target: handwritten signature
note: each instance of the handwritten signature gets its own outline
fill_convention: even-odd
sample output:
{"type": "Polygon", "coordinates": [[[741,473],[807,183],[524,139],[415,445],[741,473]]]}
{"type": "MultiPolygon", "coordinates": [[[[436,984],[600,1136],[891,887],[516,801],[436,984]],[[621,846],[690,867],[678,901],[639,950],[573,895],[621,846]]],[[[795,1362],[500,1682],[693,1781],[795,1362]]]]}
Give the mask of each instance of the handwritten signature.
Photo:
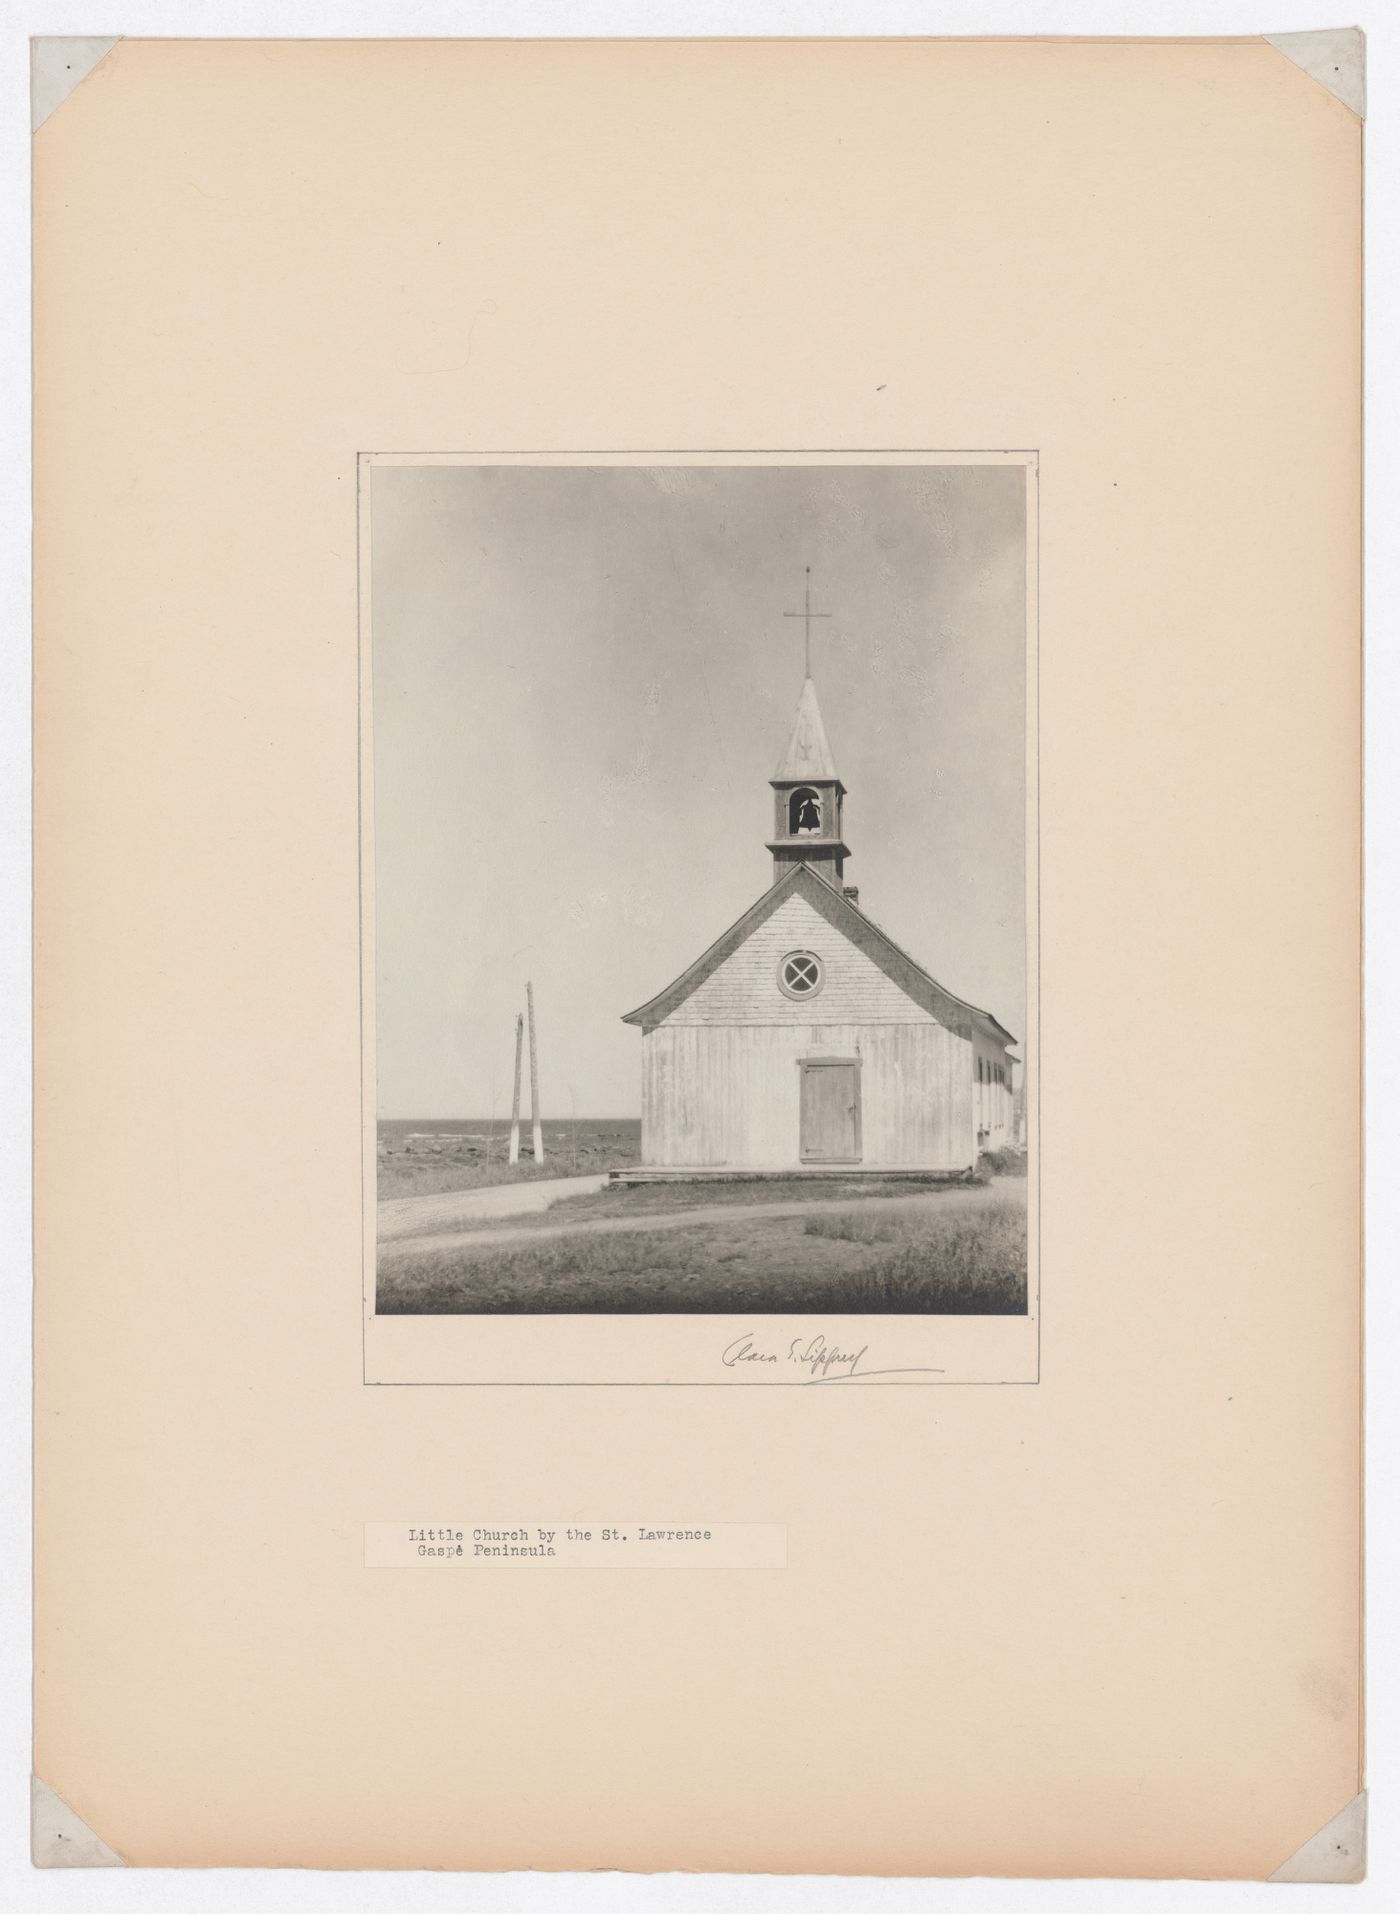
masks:
{"type": "Polygon", "coordinates": [[[806,1369],[811,1383],[908,1374],[942,1374],[942,1369],[928,1367],[890,1367],[875,1369],[859,1367],[869,1353],[869,1344],[850,1351],[828,1342],[824,1335],[791,1338],[784,1351],[761,1348],[750,1331],[729,1343],[722,1352],[721,1361],[726,1368],[752,1364],[773,1365],[796,1364],[806,1369]]]}

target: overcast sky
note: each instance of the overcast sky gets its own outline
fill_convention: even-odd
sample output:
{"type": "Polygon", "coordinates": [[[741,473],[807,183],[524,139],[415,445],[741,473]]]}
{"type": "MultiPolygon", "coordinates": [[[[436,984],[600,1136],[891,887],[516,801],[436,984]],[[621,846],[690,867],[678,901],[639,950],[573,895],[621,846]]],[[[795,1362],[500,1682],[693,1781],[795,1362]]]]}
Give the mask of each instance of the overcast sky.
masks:
{"type": "Polygon", "coordinates": [[[484,1117],[509,1113],[515,1016],[533,979],[546,1117],[638,1115],[641,1034],[618,1019],[665,987],[769,886],[772,776],[786,741],[802,682],[801,608],[804,566],[812,565],[813,605],[834,615],[813,627],[813,676],[846,797],[847,882],[859,884],[862,908],[949,990],[994,1013],[1019,1039],[1025,1031],[1024,813],[1025,473],[1021,466],[514,467],[381,465],[370,468],[378,1111],[382,1117],[484,1117]]]}

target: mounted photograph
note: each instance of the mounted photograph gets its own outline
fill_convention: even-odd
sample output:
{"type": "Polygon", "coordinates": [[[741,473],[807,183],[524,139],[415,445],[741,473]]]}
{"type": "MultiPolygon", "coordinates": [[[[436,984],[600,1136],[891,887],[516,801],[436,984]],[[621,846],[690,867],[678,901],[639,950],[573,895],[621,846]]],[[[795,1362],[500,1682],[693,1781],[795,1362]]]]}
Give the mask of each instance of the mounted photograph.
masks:
{"type": "Polygon", "coordinates": [[[1028,461],[825,461],[814,453],[795,463],[689,463],[366,460],[369,589],[366,932],[371,938],[375,1316],[694,1315],[776,1317],[1025,1316],[1030,1303],[1027,798],[1028,461]]]}

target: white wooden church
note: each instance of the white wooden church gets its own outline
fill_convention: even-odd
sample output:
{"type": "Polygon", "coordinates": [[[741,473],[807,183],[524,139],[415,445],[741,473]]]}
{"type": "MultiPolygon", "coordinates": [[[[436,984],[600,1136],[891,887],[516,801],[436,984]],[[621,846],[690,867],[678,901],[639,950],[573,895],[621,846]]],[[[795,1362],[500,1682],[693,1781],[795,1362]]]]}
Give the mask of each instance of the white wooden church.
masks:
{"type": "Polygon", "coordinates": [[[836,770],[810,675],[804,681],[791,736],[775,775],[772,885],[737,922],[662,992],[623,1019],[642,1029],[642,1165],[660,1170],[797,1171],[823,1169],[957,1173],[974,1166],[979,1152],[1013,1140],[1012,1046],[1016,1040],[992,1015],[954,996],[897,945],[859,906],[857,890],[846,883],[842,812],[846,789],[836,770]]]}

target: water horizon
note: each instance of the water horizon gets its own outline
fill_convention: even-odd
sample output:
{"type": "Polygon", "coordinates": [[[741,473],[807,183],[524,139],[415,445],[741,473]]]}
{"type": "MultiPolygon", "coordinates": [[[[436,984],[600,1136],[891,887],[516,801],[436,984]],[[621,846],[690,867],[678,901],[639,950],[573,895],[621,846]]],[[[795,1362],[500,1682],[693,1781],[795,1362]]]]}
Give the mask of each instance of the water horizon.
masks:
{"type": "MultiPolygon", "coordinates": [[[[509,1131],[511,1119],[508,1114],[502,1116],[450,1117],[377,1117],[377,1129],[381,1135],[427,1133],[445,1135],[465,1135],[499,1133],[509,1131]]],[[[568,1133],[572,1130],[640,1130],[641,1115],[617,1117],[580,1116],[541,1117],[541,1127],[547,1133],[568,1133]]],[[[534,1120],[523,1112],[519,1118],[522,1130],[528,1129],[534,1120]]]]}

